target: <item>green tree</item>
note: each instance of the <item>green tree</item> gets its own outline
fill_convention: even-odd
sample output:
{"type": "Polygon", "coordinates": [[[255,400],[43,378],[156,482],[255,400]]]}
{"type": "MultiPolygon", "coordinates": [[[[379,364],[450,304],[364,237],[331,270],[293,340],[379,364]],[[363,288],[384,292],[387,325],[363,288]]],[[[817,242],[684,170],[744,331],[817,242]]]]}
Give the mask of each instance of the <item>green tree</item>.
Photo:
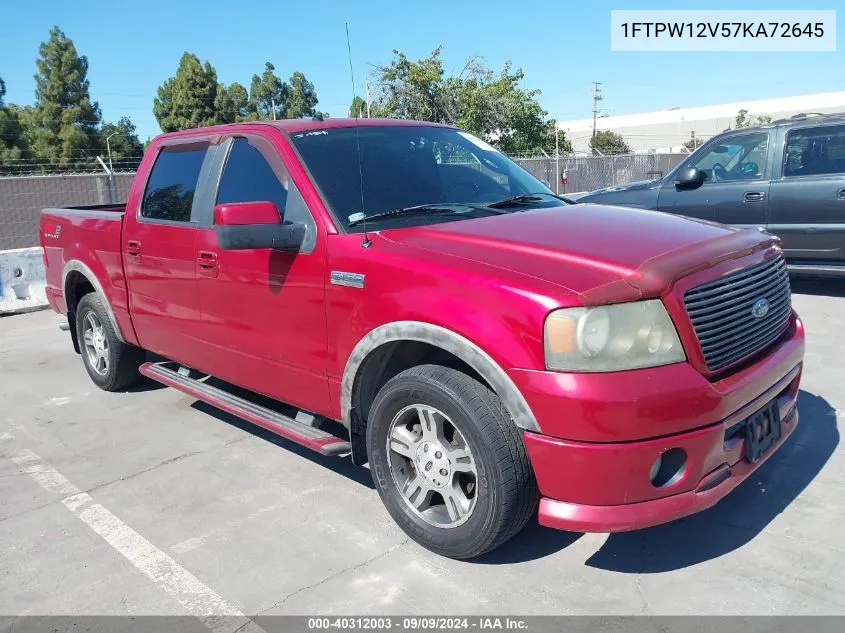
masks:
{"type": "Polygon", "coordinates": [[[168,132],[211,125],[221,122],[219,113],[215,105],[217,96],[218,85],[216,72],[207,60],[203,65],[195,54],[184,52],[175,76],[168,79],[159,86],[153,105],[154,114],[162,130],[168,132]]]}
{"type": "Polygon", "coordinates": [[[748,115],[748,111],[744,109],[740,109],[736,117],[734,127],[738,129],[752,126],[768,124],[772,122],[772,116],[764,115],[749,117],[748,115]]]}
{"type": "Polygon", "coordinates": [[[349,116],[353,118],[366,118],[367,112],[366,103],[364,99],[356,95],[355,95],[350,106],[349,112],[349,116]]]}
{"type": "Polygon", "coordinates": [[[253,75],[249,93],[249,104],[258,119],[279,119],[284,118],[287,107],[287,101],[290,87],[275,74],[275,66],[271,63],[266,61],[264,72],[260,75],[253,75]]]}
{"type": "MultiPolygon", "coordinates": [[[[549,119],[537,100],[540,91],[519,88],[525,76],[521,69],[513,70],[508,62],[499,74],[485,67],[482,58],[471,57],[459,74],[446,77],[439,46],[429,57],[413,61],[400,51],[394,51],[394,58],[390,65],[380,67],[376,83],[378,97],[371,109],[374,115],[430,121],[456,125],[486,140],[505,153],[528,153],[553,152],[555,147],[554,122],[549,119]]],[[[562,152],[571,149],[566,139],[559,137],[562,152]]]]}
{"type": "Polygon", "coordinates": [[[563,130],[559,130],[557,133],[557,140],[555,136],[556,121],[551,121],[547,139],[543,145],[542,149],[552,155],[557,149],[562,154],[572,153],[573,150],[571,142],[567,139],[563,130]]]}
{"type": "Polygon", "coordinates": [[[461,79],[457,78],[448,84],[444,77],[444,72],[441,57],[441,47],[437,47],[429,57],[415,61],[411,60],[401,51],[394,50],[394,60],[387,66],[379,67],[377,85],[380,96],[377,107],[382,116],[446,123],[454,123],[458,117],[456,98],[456,91],[462,87],[461,79]]]}
{"type": "Polygon", "coordinates": [[[682,144],[683,146],[691,152],[693,151],[703,144],[705,142],[701,138],[695,137],[682,144]]]}
{"type": "Polygon", "coordinates": [[[620,134],[607,130],[599,131],[590,139],[589,145],[593,152],[603,155],[617,155],[630,153],[631,149],[620,134]]]}
{"type": "Polygon", "coordinates": [[[217,111],[219,121],[227,123],[254,120],[256,117],[250,106],[247,89],[237,81],[226,87],[223,83],[218,84],[217,93],[215,101],[215,108],[217,111]]]}
{"type": "Polygon", "coordinates": [[[50,38],[41,44],[36,62],[37,67],[35,96],[36,100],[31,119],[32,126],[33,150],[37,157],[54,164],[65,165],[87,159],[92,159],[99,148],[98,126],[100,121],[100,110],[98,104],[90,100],[87,57],[79,55],[72,41],[57,26],[50,31],[50,38]]]}
{"type": "Polygon", "coordinates": [[[107,123],[103,125],[100,132],[102,148],[110,148],[112,162],[125,161],[129,159],[140,159],[143,153],[144,148],[137,135],[135,126],[128,117],[122,117],[115,123],[107,123]]]}
{"type": "Polygon", "coordinates": [[[318,114],[316,108],[318,100],[313,83],[307,80],[306,76],[302,72],[296,71],[290,76],[285,112],[285,118],[293,118],[312,117],[318,114]]]}
{"type": "Polygon", "coordinates": [[[23,133],[19,116],[15,108],[6,106],[4,102],[6,91],[5,83],[0,77],[0,173],[10,173],[23,170],[27,164],[22,160],[30,156],[29,148],[23,133]]]}

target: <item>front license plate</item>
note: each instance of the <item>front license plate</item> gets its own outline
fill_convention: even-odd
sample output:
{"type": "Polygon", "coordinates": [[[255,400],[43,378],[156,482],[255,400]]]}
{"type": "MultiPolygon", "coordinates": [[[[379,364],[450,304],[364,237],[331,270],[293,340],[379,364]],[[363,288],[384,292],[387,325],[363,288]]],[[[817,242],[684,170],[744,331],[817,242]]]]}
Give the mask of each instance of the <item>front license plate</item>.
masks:
{"type": "Polygon", "coordinates": [[[758,461],[781,437],[781,428],[778,405],[776,401],[769,404],[761,410],[749,417],[746,423],[746,459],[752,463],[758,461]]]}

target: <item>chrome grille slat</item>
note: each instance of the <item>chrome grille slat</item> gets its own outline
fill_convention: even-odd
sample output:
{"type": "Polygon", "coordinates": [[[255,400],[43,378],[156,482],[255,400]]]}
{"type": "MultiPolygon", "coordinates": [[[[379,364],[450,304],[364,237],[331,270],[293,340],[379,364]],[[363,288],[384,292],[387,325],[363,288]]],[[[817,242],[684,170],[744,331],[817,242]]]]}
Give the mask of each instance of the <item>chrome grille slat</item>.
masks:
{"type": "MultiPolygon", "coordinates": [[[[736,314],[736,309],[733,307],[727,312],[732,313],[727,317],[721,314],[721,311],[709,314],[704,317],[699,316],[696,320],[698,327],[696,331],[703,336],[713,331],[713,329],[727,324],[728,320],[735,318],[746,317],[751,318],[751,313],[745,314],[736,314]]],[[[788,291],[783,288],[778,288],[775,293],[766,295],[771,304],[789,297],[788,291]]],[[[695,318],[694,314],[691,318],[695,318]]]]}
{"type": "Polygon", "coordinates": [[[758,334],[757,336],[741,346],[732,350],[728,350],[720,356],[714,357],[714,362],[718,363],[722,363],[726,357],[729,357],[728,352],[732,352],[740,357],[750,354],[752,351],[756,351],[756,347],[761,347],[777,338],[782,332],[788,323],[788,319],[783,319],[782,322],[776,324],[779,327],[775,327],[775,324],[766,331],[758,334]],[[760,345],[762,342],[764,345],[760,345]]]}
{"type": "Polygon", "coordinates": [[[736,290],[721,296],[712,298],[707,304],[699,304],[694,307],[688,307],[688,311],[691,316],[695,316],[704,313],[712,313],[712,306],[714,301],[718,300],[720,311],[723,311],[745,301],[756,293],[765,293],[777,288],[782,288],[783,279],[789,276],[784,272],[776,275],[758,286],[743,288],[742,293],[736,290]]]}
{"type": "Polygon", "coordinates": [[[711,354],[707,355],[707,359],[719,360],[725,356],[729,356],[734,352],[746,346],[753,346],[755,340],[765,338],[768,333],[778,330],[787,320],[789,312],[785,312],[772,320],[766,327],[755,330],[751,332],[742,332],[743,337],[718,344],[725,349],[718,354],[711,354]]]}
{"type": "Polygon", "coordinates": [[[751,324],[742,324],[736,327],[732,332],[722,333],[714,337],[700,338],[700,343],[704,346],[733,344],[741,339],[754,335],[758,331],[765,329],[766,326],[789,314],[791,308],[785,303],[775,309],[772,309],[766,319],[761,319],[755,323],[751,324]]]}
{"type": "Polygon", "coordinates": [[[771,269],[780,270],[786,270],[786,266],[785,262],[781,261],[775,264],[771,264],[758,269],[752,276],[746,276],[741,280],[734,281],[724,285],[713,288],[710,288],[711,284],[709,283],[697,288],[688,291],[688,298],[691,303],[721,293],[725,290],[738,286],[747,286],[749,281],[761,276],[765,277],[771,275],[771,269]]]}
{"type": "MultiPolygon", "coordinates": [[[[751,324],[756,320],[750,313],[746,315],[739,315],[731,314],[730,319],[723,319],[701,325],[697,329],[698,337],[701,342],[709,341],[713,336],[738,327],[742,327],[742,323],[751,324]]],[[[775,311],[784,305],[789,303],[789,298],[785,293],[770,299],[770,311],[775,311]]]]}
{"type": "MultiPolygon", "coordinates": [[[[730,319],[725,319],[705,324],[706,327],[700,325],[697,329],[698,336],[700,341],[709,341],[712,336],[724,333],[726,331],[742,327],[752,322],[754,316],[748,315],[731,315],[730,319]]],[[[771,301],[770,310],[774,311],[780,308],[785,304],[789,305],[789,300],[787,295],[782,295],[771,301]]]]}
{"type": "Polygon", "coordinates": [[[791,310],[791,295],[788,275],[783,257],[779,255],[774,258],[748,267],[688,290],[684,296],[684,304],[700,345],[707,367],[711,371],[716,371],[732,364],[766,347],[779,337],[789,325],[791,310]],[[751,310],[753,303],[764,297],[769,303],[768,314],[759,318],[754,316],[751,310]]]}

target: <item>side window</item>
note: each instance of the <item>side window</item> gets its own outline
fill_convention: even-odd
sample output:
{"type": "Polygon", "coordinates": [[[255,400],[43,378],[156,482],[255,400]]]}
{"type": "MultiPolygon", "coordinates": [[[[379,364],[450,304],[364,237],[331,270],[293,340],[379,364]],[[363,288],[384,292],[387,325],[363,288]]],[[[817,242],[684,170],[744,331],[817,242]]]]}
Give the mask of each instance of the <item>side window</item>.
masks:
{"type": "Polygon", "coordinates": [[[239,137],[234,139],[220,182],[217,195],[216,204],[244,202],[269,201],[275,203],[286,222],[300,222],[306,225],[306,234],[299,252],[305,254],[312,252],[316,242],[316,224],[305,202],[272,144],[261,138],[249,138],[239,137]]]}
{"type": "Polygon", "coordinates": [[[689,165],[695,167],[704,172],[708,182],[751,180],[758,180],[764,177],[769,146],[769,134],[764,132],[734,136],[724,139],[712,147],[689,165]]]}
{"type": "Polygon", "coordinates": [[[233,142],[220,183],[217,196],[217,204],[241,202],[268,201],[275,203],[281,213],[285,210],[288,192],[289,175],[279,160],[275,170],[262,154],[257,145],[252,144],[248,138],[238,137],[233,142]]]}
{"type": "Polygon", "coordinates": [[[141,216],[148,219],[190,223],[192,205],[199,176],[208,146],[188,145],[190,146],[171,146],[162,148],[152,168],[146,187],[141,208],[141,216]]]}
{"type": "Polygon", "coordinates": [[[837,174],[845,173],[845,125],[837,125],[812,128],[804,128],[791,130],[787,133],[783,175],[787,177],[814,175],[837,174]]]}

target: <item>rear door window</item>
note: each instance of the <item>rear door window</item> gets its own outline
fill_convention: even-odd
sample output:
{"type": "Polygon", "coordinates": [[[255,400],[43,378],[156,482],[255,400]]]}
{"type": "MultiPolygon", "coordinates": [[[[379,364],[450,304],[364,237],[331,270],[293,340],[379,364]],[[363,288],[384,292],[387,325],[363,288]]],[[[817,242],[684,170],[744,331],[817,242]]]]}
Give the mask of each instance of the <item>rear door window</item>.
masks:
{"type": "Polygon", "coordinates": [[[832,125],[810,128],[803,128],[791,130],[787,133],[783,175],[786,177],[838,174],[845,174],[845,125],[832,125]]]}
{"type": "Polygon", "coordinates": [[[141,216],[149,220],[186,223],[190,222],[194,197],[200,173],[207,150],[207,145],[165,146],[159,153],[153,166],[147,183],[141,208],[141,216]]]}

